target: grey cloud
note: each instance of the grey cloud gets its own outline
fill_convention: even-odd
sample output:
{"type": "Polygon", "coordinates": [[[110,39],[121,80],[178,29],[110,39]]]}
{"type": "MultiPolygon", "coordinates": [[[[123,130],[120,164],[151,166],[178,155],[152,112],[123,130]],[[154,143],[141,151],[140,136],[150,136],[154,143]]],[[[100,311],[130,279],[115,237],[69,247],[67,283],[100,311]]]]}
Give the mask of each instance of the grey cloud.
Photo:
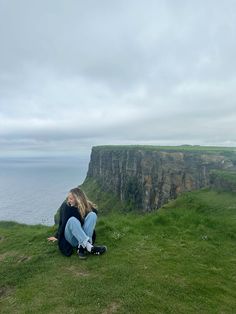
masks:
{"type": "Polygon", "coordinates": [[[236,5],[234,1],[218,2],[211,0],[197,2],[180,0],[158,1],[151,0],[145,1],[94,1],[33,1],[0,0],[0,134],[1,138],[0,147],[2,151],[19,151],[59,151],[76,145],[88,148],[95,144],[129,143],[176,144],[187,143],[200,144],[235,145],[236,93],[235,89],[236,75],[235,71],[236,63],[235,59],[236,49],[235,39],[236,15],[236,5]]]}

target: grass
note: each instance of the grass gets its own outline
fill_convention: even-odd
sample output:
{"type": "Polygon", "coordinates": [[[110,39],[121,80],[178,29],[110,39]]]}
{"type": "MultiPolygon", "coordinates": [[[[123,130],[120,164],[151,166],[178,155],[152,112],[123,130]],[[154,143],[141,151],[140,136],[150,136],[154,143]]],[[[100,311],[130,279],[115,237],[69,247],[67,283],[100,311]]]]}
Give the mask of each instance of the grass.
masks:
{"type": "Polygon", "coordinates": [[[144,145],[105,145],[103,146],[97,146],[93,147],[93,150],[110,151],[137,150],[139,149],[147,151],[159,151],[186,152],[201,153],[208,154],[223,154],[231,156],[232,154],[235,155],[236,151],[236,147],[225,147],[209,146],[191,145],[169,146],[144,145]]]}
{"type": "Polygon", "coordinates": [[[231,185],[232,185],[233,188],[236,188],[236,171],[234,170],[235,171],[214,170],[210,172],[213,179],[218,179],[220,183],[221,182],[226,182],[231,185]]]}
{"type": "Polygon", "coordinates": [[[108,251],[103,257],[91,256],[85,261],[80,261],[75,253],[69,258],[62,256],[54,243],[47,243],[46,238],[53,233],[53,227],[25,225],[7,222],[0,222],[0,301],[0,313],[138,313],[234,313],[236,306],[236,195],[229,193],[219,193],[208,189],[185,194],[158,211],[142,215],[131,212],[124,213],[113,211],[100,216],[96,229],[98,242],[108,245],[108,251]]]}

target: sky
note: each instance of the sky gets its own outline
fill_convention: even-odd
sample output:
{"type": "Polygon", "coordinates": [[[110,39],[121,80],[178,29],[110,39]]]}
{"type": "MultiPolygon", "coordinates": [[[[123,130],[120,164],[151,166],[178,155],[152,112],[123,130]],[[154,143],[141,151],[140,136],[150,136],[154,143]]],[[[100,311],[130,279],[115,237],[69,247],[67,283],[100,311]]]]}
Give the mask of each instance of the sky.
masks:
{"type": "Polygon", "coordinates": [[[93,146],[110,144],[181,145],[185,144],[197,145],[236,146],[236,40],[236,0],[201,0],[197,1],[185,0],[65,0],[0,0],[0,156],[43,156],[88,154],[93,146]]]}

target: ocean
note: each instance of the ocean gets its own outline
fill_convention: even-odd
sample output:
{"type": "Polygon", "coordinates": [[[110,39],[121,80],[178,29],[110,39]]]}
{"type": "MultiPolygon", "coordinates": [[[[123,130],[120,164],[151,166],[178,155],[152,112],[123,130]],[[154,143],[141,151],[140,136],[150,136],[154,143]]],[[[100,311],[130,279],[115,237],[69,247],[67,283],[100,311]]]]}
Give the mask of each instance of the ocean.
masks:
{"type": "Polygon", "coordinates": [[[54,215],[67,195],[69,190],[83,183],[87,173],[89,162],[89,156],[84,157],[40,157],[0,158],[0,220],[9,221],[14,221],[27,224],[33,224],[54,225],[54,215]]]}

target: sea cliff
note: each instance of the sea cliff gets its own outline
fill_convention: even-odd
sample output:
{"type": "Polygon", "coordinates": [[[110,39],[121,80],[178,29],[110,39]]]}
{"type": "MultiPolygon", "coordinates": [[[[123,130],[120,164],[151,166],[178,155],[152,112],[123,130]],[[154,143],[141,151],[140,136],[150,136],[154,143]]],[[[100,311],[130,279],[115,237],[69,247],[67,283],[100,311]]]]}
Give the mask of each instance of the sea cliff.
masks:
{"type": "Polygon", "coordinates": [[[97,146],[92,148],[91,157],[87,176],[85,182],[91,179],[95,179],[103,191],[112,193],[120,199],[118,200],[127,202],[131,207],[145,211],[149,211],[161,207],[171,199],[175,199],[181,193],[207,187],[212,183],[211,171],[215,170],[222,171],[226,171],[235,169],[235,149],[211,147],[194,147],[190,146],[168,147],[144,146],[97,146]]]}

